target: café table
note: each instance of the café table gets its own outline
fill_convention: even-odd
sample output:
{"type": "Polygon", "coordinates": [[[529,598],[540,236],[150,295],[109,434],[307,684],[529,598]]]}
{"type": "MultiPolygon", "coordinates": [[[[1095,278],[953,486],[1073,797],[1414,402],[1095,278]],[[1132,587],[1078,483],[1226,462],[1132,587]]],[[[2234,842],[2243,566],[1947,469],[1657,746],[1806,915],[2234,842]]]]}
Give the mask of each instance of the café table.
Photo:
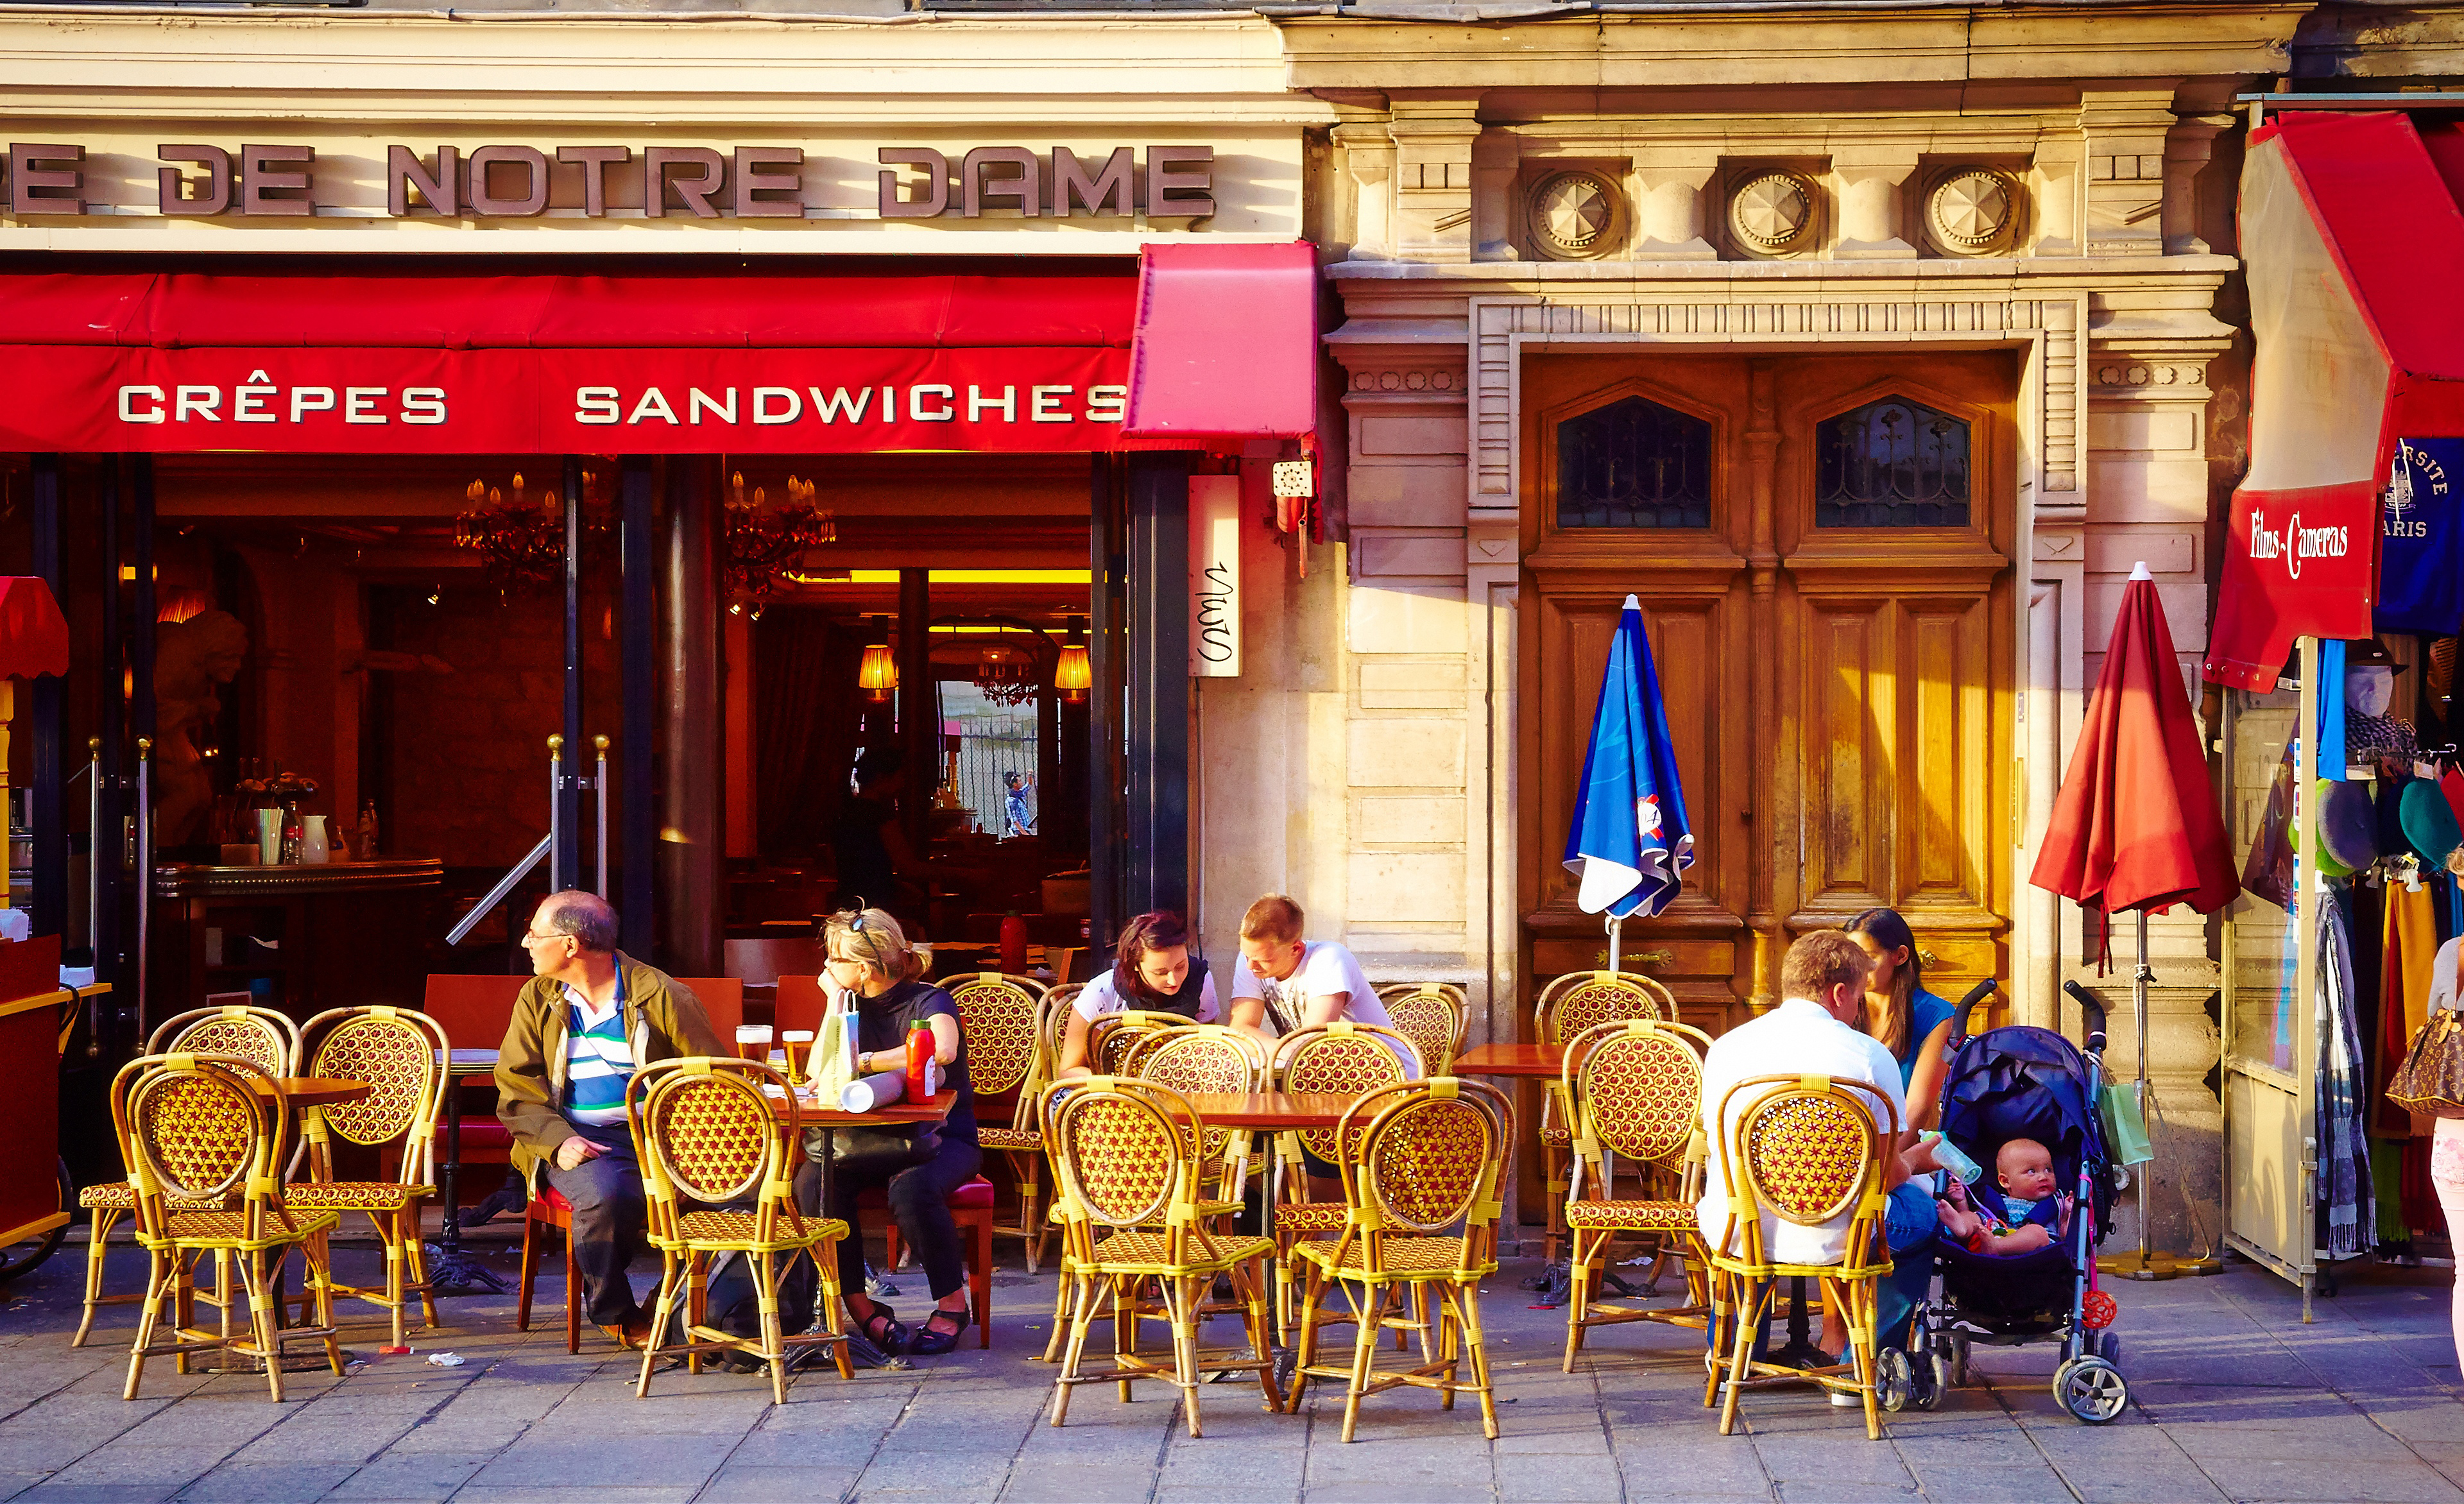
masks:
{"type": "Polygon", "coordinates": [[[1454,1074],[1506,1077],[1557,1077],[1561,1073],[1564,1050],[1559,1044],[1492,1043],[1470,1048],[1457,1056],[1452,1068],[1454,1074]]]}
{"type": "Polygon", "coordinates": [[[347,1078],[290,1076],[275,1078],[273,1084],[251,1075],[250,1082],[261,1095],[271,1095],[270,1085],[278,1085],[289,1104],[295,1108],[325,1106],[358,1101],[367,1096],[373,1090],[370,1082],[347,1078]]]}

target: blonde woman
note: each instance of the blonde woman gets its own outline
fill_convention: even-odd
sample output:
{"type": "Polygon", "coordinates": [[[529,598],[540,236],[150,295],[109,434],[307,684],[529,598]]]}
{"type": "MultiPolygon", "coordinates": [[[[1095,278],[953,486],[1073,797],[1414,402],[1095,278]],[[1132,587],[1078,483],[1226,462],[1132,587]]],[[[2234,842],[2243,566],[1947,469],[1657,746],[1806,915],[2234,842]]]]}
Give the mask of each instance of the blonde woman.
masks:
{"type": "Polygon", "coordinates": [[[825,923],[825,984],[850,1000],[857,1019],[858,1071],[867,1074],[904,1070],[907,1033],[919,1021],[930,1028],[947,1090],[956,1093],[956,1105],[938,1128],[840,1130],[829,1206],[820,1206],[819,1135],[807,1139],[807,1161],[797,1173],[799,1201],[806,1209],[846,1221],[852,1234],[838,1245],[843,1296],[853,1328],[885,1352],[932,1356],[950,1352],[970,1321],[962,1243],[947,1205],[951,1193],[977,1176],[981,1161],[958,1011],[948,992],[919,979],[923,968],[895,918],[881,910],[869,908],[834,915],[825,923]],[[911,1333],[889,1307],[868,1296],[857,1198],[872,1186],[885,1186],[889,1209],[925,1272],[936,1306],[921,1329],[911,1333]]]}

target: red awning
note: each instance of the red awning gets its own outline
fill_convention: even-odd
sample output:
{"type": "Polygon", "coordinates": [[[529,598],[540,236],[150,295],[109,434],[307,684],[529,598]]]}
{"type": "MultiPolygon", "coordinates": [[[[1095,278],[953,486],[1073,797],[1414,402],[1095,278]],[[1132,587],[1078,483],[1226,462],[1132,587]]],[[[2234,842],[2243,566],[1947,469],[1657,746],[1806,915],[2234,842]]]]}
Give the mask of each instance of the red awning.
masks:
{"type": "Polygon", "coordinates": [[[2464,179],[2464,138],[2452,123],[2421,128],[2406,114],[2286,111],[2253,135],[2241,183],[2240,239],[2246,260],[2255,337],[2251,468],[2233,503],[2206,677],[2249,689],[2270,689],[2297,636],[2358,637],[2369,634],[2375,575],[2378,498],[2399,439],[2464,435],[2464,216],[2456,193],[2464,179]]]}
{"type": "MultiPolygon", "coordinates": [[[[1132,447],[1123,421],[1136,401],[1134,364],[1185,374],[1195,364],[1173,355],[1185,328],[1143,332],[1131,269],[1044,268],[1014,261],[999,272],[633,276],[123,272],[0,274],[0,448],[20,451],[356,453],[845,453],[892,450],[1083,451],[1132,447]]],[[[1219,385],[1224,413],[1203,432],[1250,432],[1260,414],[1254,392],[1219,385]]],[[[1261,349],[1284,338],[1306,343],[1287,360],[1314,361],[1314,328],[1249,322],[1261,349]]],[[[1210,400],[1180,382],[1175,400],[1210,400]]]]}
{"type": "Polygon", "coordinates": [[[1142,258],[1127,431],[1136,438],[1285,437],[1305,435],[1314,429],[1318,282],[1311,245],[1200,243],[1150,245],[1142,258]]]}

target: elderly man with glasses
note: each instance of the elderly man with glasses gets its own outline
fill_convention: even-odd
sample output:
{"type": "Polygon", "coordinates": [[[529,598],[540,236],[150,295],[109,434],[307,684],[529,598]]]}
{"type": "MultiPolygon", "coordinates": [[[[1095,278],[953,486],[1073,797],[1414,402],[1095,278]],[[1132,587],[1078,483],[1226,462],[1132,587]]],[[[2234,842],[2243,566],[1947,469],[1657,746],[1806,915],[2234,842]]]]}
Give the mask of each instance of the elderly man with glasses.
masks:
{"type": "Polygon", "coordinates": [[[518,994],[495,1072],[499,1117],[512,1135],[514,1166],[536,1187],[540,1175],[571,1205],[573,1249],[588,1318],[626,1347],[640,1346],[651,1321],[637,1300],[626,1271],[644,1246],[647,1216],[641,1174],[628,1136],[624,1105],[627,1087],[637,1066],[669,1057],[727,1054],[698,998],[672,978],[616,950],[618,917],[605,900],[586,892],[564,890],[542,900],[522,939],[536,976],[518,994]]]}

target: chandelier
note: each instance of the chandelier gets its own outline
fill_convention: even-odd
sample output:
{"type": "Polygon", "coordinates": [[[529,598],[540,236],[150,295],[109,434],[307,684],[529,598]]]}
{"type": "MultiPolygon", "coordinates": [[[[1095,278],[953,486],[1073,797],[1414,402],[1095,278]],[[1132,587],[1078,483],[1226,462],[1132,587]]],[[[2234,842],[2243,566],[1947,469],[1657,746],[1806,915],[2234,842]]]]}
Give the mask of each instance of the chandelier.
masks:
{"type": "Polygon", "coordinates": [[[996,645],[985,650],[979,659],[974,682],[986,700],[1006,706],[1019,706],[1035,698],[1041,686],[1030,655],[996,645]]]}
{"type": "Polygon", "coordinates": [[[748,498],[743,474],[734,472],[725,509],[725,556],[722,577],[722,592],[731,597],[765,598],[787,571],[808,549],[837,541],[834,514],[815,507],[816,485],[791,475],[785,479],[786,498],[783,505],[770,506],[764,486],[754,486],[748,498]]]}
{"type": "MultiPolygon", "coordinates": [[[[533,498],[526,490],[525,477],[517,472],[512,478],[509,498],[504,489],[474,478],[464,491],[469,507],[455,517],[455,545],[479,553],[489,582],[502,590],[542,587],[561,578],[563,564],[563,523],[561,496],[551,487],[533,498]]],[[[607,508],[598,494],[598,476],[586,471],[583,474],[583,529],[585,553],[604,552],[612,531],[607,508]]]]}

